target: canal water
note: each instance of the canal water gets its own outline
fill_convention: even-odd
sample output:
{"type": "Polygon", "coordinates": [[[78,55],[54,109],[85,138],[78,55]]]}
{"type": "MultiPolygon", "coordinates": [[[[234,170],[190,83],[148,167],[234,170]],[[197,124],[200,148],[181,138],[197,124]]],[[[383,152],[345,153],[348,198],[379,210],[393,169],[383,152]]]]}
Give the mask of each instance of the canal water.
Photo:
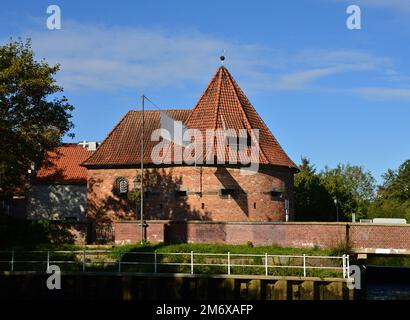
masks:
{"type": "Polygon", "coordinates": [[[361,298],[368,300],[410,300],[410,268],[367,265],[365,268],[365,275],[363,281],[364,282],[363,291],[361,294],[361,298]]]}

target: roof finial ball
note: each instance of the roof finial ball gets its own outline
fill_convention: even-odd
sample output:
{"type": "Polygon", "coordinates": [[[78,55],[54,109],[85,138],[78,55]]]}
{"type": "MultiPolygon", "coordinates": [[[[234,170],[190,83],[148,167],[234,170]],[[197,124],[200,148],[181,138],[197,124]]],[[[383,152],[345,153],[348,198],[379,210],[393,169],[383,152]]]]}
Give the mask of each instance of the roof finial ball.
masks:
{"type": "Polygon", "coordinates": [[[222,66],[224,63],[225,57],[224,53],[224,51],[220,57],[220,59],[222,66]]]}

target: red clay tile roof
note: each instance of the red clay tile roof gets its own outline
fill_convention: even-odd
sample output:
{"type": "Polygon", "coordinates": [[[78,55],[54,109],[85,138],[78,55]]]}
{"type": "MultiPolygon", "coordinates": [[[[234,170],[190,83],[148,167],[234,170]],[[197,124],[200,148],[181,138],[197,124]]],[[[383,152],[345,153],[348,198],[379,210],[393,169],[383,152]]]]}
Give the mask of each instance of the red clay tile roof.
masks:
{"type": "Polygon", "coordinates": [[[209,128],[213,129],[224,128],[223,121],[226,128],[238,130],[239,129],[259,129],[259,144],[260,148],[259,157],[259,163],[263,165],[276,165],[297,168],[294,162],[290,159],[274,137],[227,69],[222,66],[217,71],[210,82],[187,120],[186,125],[191,128],[197,128],[203,131],[209,128]]]}
{"type": "MultiPolygon", "coordinates": [[[[141,147],[140,143],[141,129],[141,111],[130,110],[126,114],[114,128],[105,139],[94,154],[89,157],[82,165],[86,167],[99,167],[103,166],[114,167],[121,167],[133,166],[140,163],[140,155],[141,147]]],[[[154,130],[160,128],[160,111],[152,110],[146,110],[144,113],[144,163],[152,163],[151,156],[152,148],[159,142],[151,141],[151,135],[154,130]]],[[[188,109],[182,109],[180,110],[165,110],[169,116],[177,120],[184,122],[192,111],[188,109]]]]}
{"type": "MultiPolygon", "coordinates": [[[[296,169],[297,167],[284,151],[251,104],[243,92],[225,67],[220,67],[215,74],[197,103],[193,110],[171,110],[167,111],[169,115],[181,121],[189,128],[195,128],[200,130],[204,133],[206,129],[224,129],[223,121],[227,129],[243,129],[259,129],[259,159],[252,159],[252,162],[257,161],[262,165],[269,165],[282,166],[296,169]]],[[[95,153],[82,164],[86,167],[123,166],[134,166],[140,163],[140,135],[141,111],[129,111],[107,137],[103,143],[95,153]]],[[[144,154],[144,163],[151,164],[151,151],[156,142],[151,142],[150,137],[153,130],[160,128],[160,111],[145,111],[144,143],[146,147],[144,154]]]]}
{"type": "Polygon", "coordinates": [[[93,152],[86,149],[76,144],[63,144],[63,145],[54,150],[47,152],[42,166],[37,171],[36,176],[33,182],[35,184],[86,184],[87,178],[87,169],[81,166],[81,163],[87,159],[93,152]]]}

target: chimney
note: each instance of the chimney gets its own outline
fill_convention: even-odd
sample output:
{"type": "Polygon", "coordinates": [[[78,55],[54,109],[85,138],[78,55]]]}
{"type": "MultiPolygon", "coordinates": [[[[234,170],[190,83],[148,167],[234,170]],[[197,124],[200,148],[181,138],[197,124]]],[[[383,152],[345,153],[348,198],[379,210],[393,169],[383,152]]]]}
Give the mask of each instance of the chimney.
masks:
{"type": "Polygon", "coordinates": [[[97,147],[97,142],[90,142],[92,141],[88,142],[87,149],[89,151],[96,151],[97,147]]]}
{"type": "Polygon", "coordinates": [[[78,143],[78,145],[82,146],[82,147],[87,149],[89,151],[96,151],[97,147],[98,147],[99,143],[94,141],[87,141],[83,140],[85,141],[78,143]]]}

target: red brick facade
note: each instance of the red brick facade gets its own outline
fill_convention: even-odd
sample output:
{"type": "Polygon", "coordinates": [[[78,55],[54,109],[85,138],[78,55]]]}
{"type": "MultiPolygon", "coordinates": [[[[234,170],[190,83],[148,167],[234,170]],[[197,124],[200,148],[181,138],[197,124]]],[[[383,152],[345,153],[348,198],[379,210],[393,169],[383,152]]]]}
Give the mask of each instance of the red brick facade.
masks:
{"type": "Polygon", "coordinates": [[[355,248],[366,248],[371,249],[384,248],[401,249],[410,250],[410,225],[376,225],[366,224],[364,225],[356,224],[350,227],[350,240],[355,248]]]}
{"type": "MultiPolygon", "coordinates": [[[[158,169],[147,169],[145,183],[147,191],[144,201],[144,219],[151,220],[174,220],[178,221],[189,220],[224,221],[285,221],[285,198],[290,200],[290,216],[293,212],[293,174],[290,170],[281,168],[266,168],[253,175],[241,175],[239,169],[222,167],[197,167],[182,166],[158,169]],[[234,190],[234,196],[225,196],[221,194],[221,189],[229,189],[234,190]]],[[[134,179],[140,175],[139,170],[133,169],[88,169],[87,208],[87,215],[92,220],[109,219],[113,221],[139,219],[139,208],[123,196],[119,196],[113,191],[116,177],[122,177],[126,179],[131,190],[134,186],[134,179]]]]}
{"type": "Polygon", "coordinates": [[[222,221],[285,221],[285,203],[289,203],[289,220],[293,217],[293,175],[299,170],[294,162],[290,159],[226,68],[220,66],[193,109],[167,110],[129,111],[114,128],[95,152],[81,164],[87,168],[87,215],[90,220],[108,220],[115,221],[139,219],[138,206],[129,202],[125,196],[117,196],[113,189],[117,180],[117,186],[128,184],[128,191],[140,186],[140,181],[133,182],[135,178],[140,176],[139,169],[143,161],[145,168],[144,191],[147,191],[144,198],[144,219],[158,220],[163,219],[178,221],[191,220],[222,221]],[[165,137],[161,142],[170,141],[173,143],[163,144],[152,138],[155,131],[161,128],[167,130],[170,136],[169,120],[174,128],[183,126],[195,131],[195,150],[177,141],[175,132],[172,137],[165,137]],[[255,175],[240,175],[242,167],[260,168],[255,175]],[[189,160],[192,156],[194,150],[197,166],[193,166],[189,160]],[[144,151],[141,153],[141,141],[144,141],[144,151]],[[197,149],[197,137],[200,141],[197,149]]]}

